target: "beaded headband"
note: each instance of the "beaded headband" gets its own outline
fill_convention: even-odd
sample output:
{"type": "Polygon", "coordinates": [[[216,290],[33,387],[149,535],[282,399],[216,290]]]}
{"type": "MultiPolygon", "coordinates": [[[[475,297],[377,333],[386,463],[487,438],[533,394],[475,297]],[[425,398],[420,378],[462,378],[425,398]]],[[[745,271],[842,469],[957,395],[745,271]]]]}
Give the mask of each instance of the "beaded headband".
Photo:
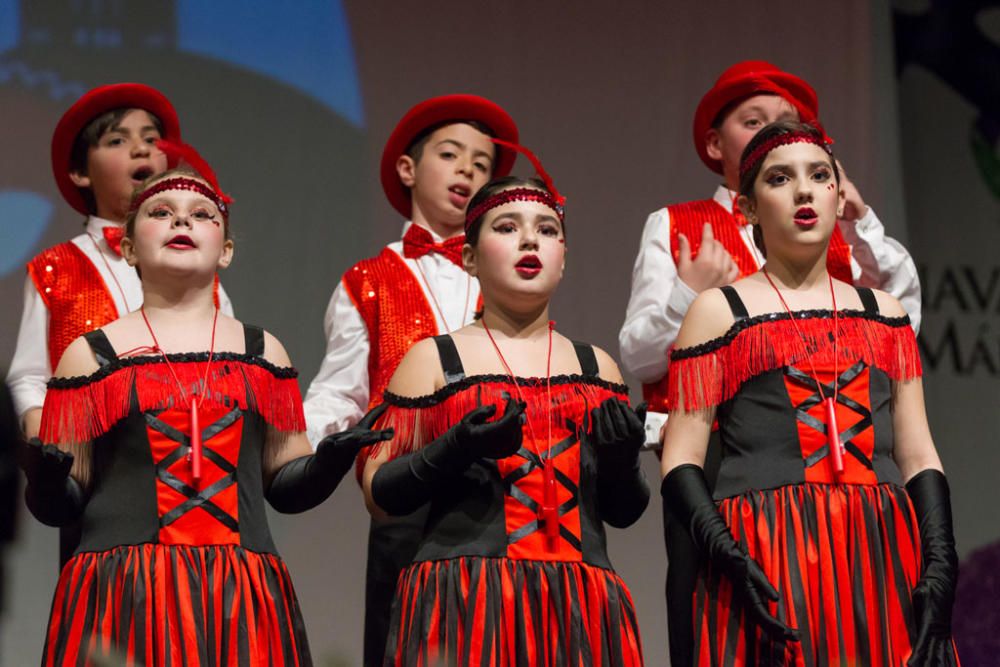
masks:
{"type": "Polygon", "coordinates": [[[175,190],[185,190],[199,193],[213,202],[228,222],[229,206],[234,200],[221,190],[215,172],[193,147],[187,144],[160,139],[156,143],[157,147],[169,157],[179,162],[183,161],[195,170],[210,186],[188,176],[179,175],[162,180],[136,195],[131,202],[129,212],[134,213],[149,198],[161,192],[175,190]]]}
{"type": "Polygon", "coordinates": [[[517,187],[501,191],[488,198],[469,211],[466,220],[466,231],[473,222],[491,210],[513,201],[535,201],[541,203],[555,211],[560,221],[564,218],[563,206],[547,191],[530,187],[517,187]]]}
{"type": "Polygon", "coordinates": [[[186,176],[176,176],[161,180],[137,195],[132,201],[129,212],[135,213],[145,201],[162,192],[184,190],[198,193],[212,201],[222,214],[224,218],[228,219],[228,204],[216,192],[199,180],[186,176]]]}
{"type": "Polygon", "coordinates": [[[490,138],[493,143],[520,153],[526,156],[535,168],[536,172],[545,185],[545,189],[526,187],[519,187],[502,190],[489,197],[467,212],[465,226],[466,232],[473,222],[481,217],[490,210],[513,201],[535,201],[541,203],[555,211],[560,221],[564,222],[564,209],[565,199],[556,188],[552,179],[546,171],[535,154],[525,147],[514,143],[495,138],[490,138]]]}
{"type": "Polygon", "coordinates": [[[806,131],[797,131],[775,136],[759,145],[741,161],[739,173],[741,179],[771,152],[778,147],[795,143],[809,143],[819,146],[832,157],[832,150],[829,144],[814,132],[806,131]]]}

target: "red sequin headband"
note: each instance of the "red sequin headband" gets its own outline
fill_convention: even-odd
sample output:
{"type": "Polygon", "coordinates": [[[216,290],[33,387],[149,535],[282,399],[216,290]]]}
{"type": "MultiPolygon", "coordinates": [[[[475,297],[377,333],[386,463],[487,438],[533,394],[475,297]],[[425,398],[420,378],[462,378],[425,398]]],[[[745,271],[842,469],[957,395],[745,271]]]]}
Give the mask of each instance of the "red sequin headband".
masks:
{"type": "Polygon", "coordinates": [[[148,199],[158,193],[171,190],[186,190],[199,193],[212,201],[228,222],[229,206],[234,200],[221,190],[215,172],[193,147],[184,143],[161,140],[156,141],[157,147],[176,162],[185,162],[195,170],[210,186],[188,176],[179,175],[167,178],[140,192],[133,198],[129,212],[134,213],[148,199]]]}
{"type": "Polygon", "coordinates": [[[488,211],[513,201],[537,201],[553,209],[561,222],[564,221],[564,209],[565,199],[556,188],[552,179],[546,171],[535,154],[525,147],[514,143],[495,138],[490,138],[493,143],[520,153],[526,156],[535,168],[536,172],[545,185],[545,190],[528,187],[517,187],[501,191],[489,197],[467,212],[465,227],[466,231],[475,220],[479,219],[488,211]]]}
{"type": "Polygon", "coordinates": [[[211,200],[217,207],[222,214],[224,218],[228,219],[228,205],[217,193],[200,181],[187,176],[177,176],[161,180],[137,195],[133,200],[129,212],[134,214],[142,204],[150,198],[164,191],[172,191],[183,190],[195,192],[211,200]]]}
{"type": "Polygon", "coordinates": [[[739,172],[741,179],[773,150],[780,146],[796,143],[809,143],[819,146],[832,157],[832,151],[829,144],[813,132],[805,131],[798,131],[775,136],[758,146],[741,162],[739,172]]]}

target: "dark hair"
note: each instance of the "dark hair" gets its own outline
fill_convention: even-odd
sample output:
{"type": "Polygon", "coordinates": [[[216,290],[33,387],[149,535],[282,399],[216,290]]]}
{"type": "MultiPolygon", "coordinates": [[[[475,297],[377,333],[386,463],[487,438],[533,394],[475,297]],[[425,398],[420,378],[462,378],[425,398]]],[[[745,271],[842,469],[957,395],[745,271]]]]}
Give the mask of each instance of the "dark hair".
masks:
{"type": "MultiPolygon", "coordinates": [[[[469,202],[467,210],[471,211],[481,203],[501,191],[517,187],[526,187],[549,192],[544,183],[538,178],[527,178],[515,176],[506,176],[491,180],[478,191],[469,202]]],[[[466,243],[472,246],[477,245],[482,226],[486,213],[484,213],[477,218],[471,221],[466,230],[466,243]]],[[[565,238],[565,226],[562,232],[565,238]]]]}
{"type": "MultiPolygon", "coordinates": [[[[740,163],[739,194],[754,201],[754,186],[766,157],[766,155],[757,160],[749,169],[744,172],[743,165],[760,146],[774,138],[790,134],[799,134],[804,133],[815,139],[816,143],[824,148],[829,155],[833,168],[835,180],[839,183],[840,175],[836,160],[829,146],[824,140],[824,134],[813,125],[799,121],[781,120],[765,126],[749,141],[741,156],[740,163]]],[[[762,233],[759,225],[753,225],[753,237],[756,244],[766,258],[766,250],[762,233]]]]}
{"type": "MultiPolygon", "coordinates": [[[[473,120],[456,119],[441,122],[430,126],[421,131],[417,135],[406,149],[405,154],[412,158],[417,164],[422,157],[424,149],[431,135],[437,130],[450,125],[457,124],[464,124],[469,125],[487,136],[494,137],[495,133],[491,129],[481,122],[473,120]]],[[[494,159],[498,150],[494,145],[494,159]]]]}
{"type": "MultiPolygon", "coordinates": [[[[196,179],[204,182],[208,185],[204,178],[191,168],[185,167],[177,167],[149,177],[140,185],[134,191],[131,198],[129,211],[126,217],[125,228],[125,236],[132,238],[134,234],[135,223],[137,218],[138,210],[133,210],[131,204],[138,196],[152,185],[166,178],[175,177],[187,177],[196,179]]],[[[224,238],[227,240],[231,238],[229,220],[223,215],[223,220],[224,238]]]]}
{"type": "MultiPolygon", "coordinates": [[[[97,146],[101,138],[110,130],[119,125],[125,116],[132,111],[146,111],[158,132],[162,135],[163,129],[161,120],[152,112],[137,108],[122,107],[107,111],[90,120],[84,128],[75,137],[70,153],[69,168],[71,172],[86,174],[88,169],[88,157],[90,148],[97,146]]],[[[78,188],[90,211],[96,210],[96,203],[92,190],[88,188],[78,188]]]]}

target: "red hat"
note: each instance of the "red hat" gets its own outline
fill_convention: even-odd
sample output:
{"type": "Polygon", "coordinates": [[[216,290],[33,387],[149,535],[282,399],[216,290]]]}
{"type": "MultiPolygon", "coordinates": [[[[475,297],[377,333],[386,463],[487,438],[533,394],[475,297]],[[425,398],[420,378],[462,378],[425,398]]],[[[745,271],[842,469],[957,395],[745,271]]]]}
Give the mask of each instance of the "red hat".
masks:
{"type": "Polygon", "coordinates": [[[711,88],[702,98],[695,113],[693,135],[696,151],[703,162],[716,173],[722,173],[722,163],[713,159],[706,153],[705,138],[707,133],[721,111],[730,103],[758,94],[774,94],[783,97],[798,110],[801,121],[816,124],[819,111],[816,91],[804,80],[765,61],[743,61],[726,69],[711,88]]]}
{"type": "Polygon", "coordinates": [[[69,174],[72,148],[77,137],[90,121],[105,112],[120,108],[135,108],[144,110],[158,117],[162,127],[162,138],[177,142],[181,140],[179,121],[174,107],[163,94],[151,87],[135,83],[118,83],[95,88],[87,92],[65,112],[57,124],[52,138],[51,157],[54,178],[64,199],[75,209],[86,216],[91,212],[84,198],[77,187],[72,181],[69,174]]]}
{"type": "MultiPolygon", "coordinates": [[[[441,96],[426,100],[411,108],[398,123],[386,143],[381,160],[380,173],[381,182],[389,203],[403,216],[409,218],[412,213],[411,190],[400,181],[395,164],[419,135],[429,128],[448,122],[475,121],[489,128],[496,138],[516,144],[519,138],[516,125],[508,113],[492,101],[476,95],[459,94],[441,96]]],[[[498,148],[493,170],[493,178],[508,175],[516,159],[516,152],[498,148]]]]}

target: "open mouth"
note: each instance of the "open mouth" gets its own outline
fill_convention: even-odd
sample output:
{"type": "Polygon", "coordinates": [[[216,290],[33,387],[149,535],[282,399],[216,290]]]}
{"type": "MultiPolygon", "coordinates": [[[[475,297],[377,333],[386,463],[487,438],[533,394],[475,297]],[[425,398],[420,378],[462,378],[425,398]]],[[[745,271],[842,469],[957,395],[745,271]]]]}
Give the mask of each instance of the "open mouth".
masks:
{"type": "Polygon", "coordinates": [[[131,179],[138,184],[143,182],[154,174],[152,167],[148,166],[141,166],[134,171],[131,176],[131,179]]]}
{"type": "Polygon", "coordinates": [[[166,245],[171,248],[180,249],[193,249],[197,247],[191,238],[185,235],[178,235],[171,238],[166,245]]]}
{"type": "Polygon", "coordinates": [[[797,225],[810,227],[814,225],[818,222],[818,217],[815,211],[810,207],[802,207],[795,212],[794,219],[797,225]]]}
{"type": "Polygon", "coordinates": [[[454,205],[460,208],[464,208],[466,205],[472,193],[470,187],[459,184],[448,187],[449,194],[449,198],[454,205]]]}
{"type": "Polygon", "coordinates": [[[542,264],[539,258],[534,255],[526,255],[519,260],[515,266],[516,271],[521,275],[525,277],[532,277],[538,274],[542,269],[542,264]]]}

